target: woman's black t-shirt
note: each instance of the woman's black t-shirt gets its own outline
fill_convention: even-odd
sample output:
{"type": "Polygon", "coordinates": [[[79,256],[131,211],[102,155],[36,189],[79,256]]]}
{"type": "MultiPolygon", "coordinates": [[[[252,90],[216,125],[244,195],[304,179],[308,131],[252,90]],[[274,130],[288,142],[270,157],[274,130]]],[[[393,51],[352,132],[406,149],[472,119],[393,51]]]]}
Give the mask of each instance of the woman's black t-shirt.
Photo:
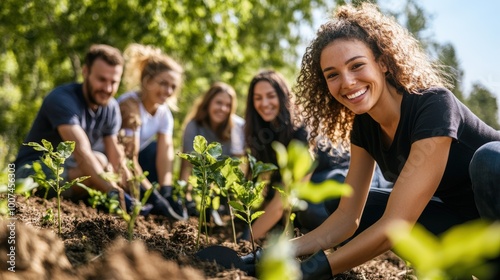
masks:
{"type": "MultiPolygon", "coordinates": [[[[451,208],[461,214],[466,218],[476,218],[478,215],[474,200],[469,172],[469,164],[474,153],[483,144],[493,141],[500,141],[500,133],[483,122],[453,95],[449,90],[442,88],[431,88],[418,94],[403,93],[401,108],[401,118],[392,143],[389,147],[384,147],[380,127],[367,113],[355,117],[351,138],[351,143],[368,151],[379,165],[385,178],[392,183],[396,181],[408,157],[412,143],[422,139],[441,136],[447,136],[453,138],[446,168],[435,195],[451,208]]],[[[422,156],[426,153],[433,153],[433,148],[431,144],[422,156]]]]}

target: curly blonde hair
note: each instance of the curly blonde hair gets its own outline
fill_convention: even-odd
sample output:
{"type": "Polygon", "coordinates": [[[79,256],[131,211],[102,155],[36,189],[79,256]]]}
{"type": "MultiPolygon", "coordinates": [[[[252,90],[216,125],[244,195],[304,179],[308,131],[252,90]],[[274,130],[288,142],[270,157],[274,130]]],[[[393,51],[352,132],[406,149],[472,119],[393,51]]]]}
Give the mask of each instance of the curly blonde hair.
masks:
{"type": "Polygon", "coordinates": [[[331,19],[322,25],[317,32],[315,38],[306,49],[301,65],[301,69],[294,90],[296,97],[297,105],[301,107],[301,116],[311,130],[311,143],[319,135],[325,135],[333,142],[348,148],[350,134],[355,114],[331,96],[321,69],[320,60],[321,54],[324,48],[337,39],[358,40],[366,44],[373,53],[376,60],[384,63],[388,69],[386,76],[387,81],[402,95],[402,92],[417,93],[423,89],[435,86],[450,87],[442,67],[432,62],[426,54],[419,43],[405,28],[398,24],[394,18],[382,14],[374,4],[364,3],[358,7],[350,5],[339,6],[331,19]]]}
{"type": "MultiPolygon", "coordinates": [[[[184,70],[182,66],[179,63],[169,56],[165,54],[159,49],[152,46],[133,43],[126,48],[124,52],[125,63],[124,78],[124,84],[127,91],[140,89],[145,78],[153,78],[158,74],[167,71],[172,71],[182,75],[184,70]]],[[[174,94],[167,99],[167,104],[171,110],[177,110],[177,96],[180,89],[179,87],[175,90],[174,94]]]]}

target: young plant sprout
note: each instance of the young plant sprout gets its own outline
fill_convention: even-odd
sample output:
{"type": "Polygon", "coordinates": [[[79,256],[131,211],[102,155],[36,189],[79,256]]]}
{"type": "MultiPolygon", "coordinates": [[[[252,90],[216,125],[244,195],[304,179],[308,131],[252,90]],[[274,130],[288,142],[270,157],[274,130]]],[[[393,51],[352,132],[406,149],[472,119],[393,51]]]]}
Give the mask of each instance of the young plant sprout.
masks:
{"type": "Polygon", "coordinates": [[[132,199],[132,208],[130,216],[126,213],[128,212],[124,210],[122,215],[128,225],[128,238],[131,242],[133,238],[133,233],[135,225],[135,222],[143,206],[146,202],[151,194],[158,185],[159,184],[153,184],[152,188],[147,189],[143,196],[141,200],[140,195],[140,187],[141,183],[146,177],[148,173],[146,171],[142,174],[136,174],[134,164],[132,160],[127,160],[127,168],[132,172],[133,176],[128,181],[129,185],[129,189],[132,199]]]}
{"type": "MultiPolygon", "coordinates": [[[[191,176],[190,182],[192,185],[194,190],[200,194],[201,200],[199,221],[197,240],[197,247],[199,247],[200,234],[202,225],[201,221],[206,221],[205,214],[209,203],[210,198],[209,194],[212,184],[224,185],[222,176],[220,170],[225,161],[220,159],[222,152],[221,144],[216,142],[208,144],[206,140],[203,136],[197,136],[194,138],[193,145],[194,151],[190,153],[179,153],[178,155],[191,163],[193,167],[192,171],[194,176],[191,176]]],[[[206,222],[205,224],[205,233],[208,233],[206,222]]],[[[206,235],[206,240],[208,243],[208,235],[206,235]]]]}
{"type": "Polygon", "coordinates": [[[74,150],[75,146],[75,141],[66,141],[59,143],[56,151],[48,140],[42,139],[42,144],[37,143],[35,142],[23,143],[23,145],[31,146],[37,151],[43,152],[41,159],[41,163],[35,160],[32,167],[36,173],[32,177],[36,183],[47,188],[51,188],[56,192],[58,211],[58,231],[60,235],[62,232],[61,205],[61,193],[74,185],[82,185],[82,182],[91,176],[85,176],[79,177],[68,182],[63,183],[63,179],[61,176],[64,170],[63,166],[67,158],[69,158],[74,150]],[[42,167],[42,163],[46,165],[50,170],[52,174],[48,175],[43,172],[42,167]]]}
{"type": "Polygon", "coordinates": [[[395,223],[389,233],[389,237],[394,244],[395,252],[403,258],[410,262],[415,269],[418,279],[429,280],[464,279],[473,275],[479,279],[492,279],[493,263],[486,262],[499,256],[500,252],[500,224],[496,223],[488,223],[483,220],[475,220],[470,222],[453,227],[438,237],[427,231],[422,225],[417,224],[412,228],[405,222],[395,223]]]}
{"type": "Polygon", "coordinates": [[[262,192],[267,183],[268,182],[260,180],[260,175],[277,169],[276,165],[269,163],[257,162],[255,158],[249,154],[247,154],[250,174],[250,179],[247,180],[239,168],[235,168],[231,169],[227,168],[223,168],[223,173],[230,184],[232,192],[234,193],[235,200],[229,200],[228,202],[231,207],[231,214],[233,208],[236,212],[234,215],[248,224],[250,232],[252,247],[252,251],[255,252],[255,243],[251,223],[265,212],[263,211],[259,211],[252,213],[253,206],[262,199],[262,192]]]}
{"type": "Polygon", "coordinates": [[[352,190],[350,186],[333,180],[326,180],[320,183],[314,183],[305,179],[307,175],[313,171],[316,165],[306,145],[298,140],[292,140],[287,147],[278,142],[273,142],[272,145],[277,154],[277,160],[282,178],[282,184],[281,188],[274,188],[282,194],[285,217],[287,217],[283,234],[291,237],[293,230],[293,220],[292,209],[300,209],[307,206],[303,199],[310,201],[314,203],[318,203],[327,199],[351,194],[352,190]]]}

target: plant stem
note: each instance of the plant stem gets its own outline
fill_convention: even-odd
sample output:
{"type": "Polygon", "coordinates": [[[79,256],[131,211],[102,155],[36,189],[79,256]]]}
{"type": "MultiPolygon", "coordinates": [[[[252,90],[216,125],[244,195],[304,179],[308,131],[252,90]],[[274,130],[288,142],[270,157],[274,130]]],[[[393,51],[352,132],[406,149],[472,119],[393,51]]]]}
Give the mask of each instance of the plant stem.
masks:
{"type": "MultiPolygon", "coordinates": [[[[137,216],[133,213],[131,217],[129,222],[128,223],[128,239],[130,243],[133,239],[133,235],[134,231],[135,221],[137,216]]],[[[135,210],[134,211],[135,213],[135,210]]]]}
{"type": "Polygon", "coordinates": [[[255,252],[255,245],[254,236],[251,223],[251,208],[246,206],[245,206],[247,214],[246,213],[247,219],[247,221],[246,221],[249,227],[251,239],[252,248],[252,252],[256,253],[255,252]]]}
{"type": "Polygon", "coordinates": [[[58,190],[57,193],[57,197],[58,213],[58,223],[59,235],[63,234],[62,233],[62,228],[61,211],[61,203],[60,194],[60,190],[58,190]]]}
{"type": "Polygon", "coordinates": [[[58,214],[58,223],[59,235],[63,234],[62,233],[62,229],[61,210],[61,197],[60,199],[61,192],[60,183],[61,177],[59,176],[59,172],[60,164],[57,164],[56,173],[56,190],[57,196],[58,214]]]}
{"type": "Polygon", "coordinates": [[[204,221],[205,227],[206,241],[208,244],[208,233],[206,223],[206,199],[208,191],[208,178],[207,169],[205,165],[205,164],[199,169],[203,170],[203,175],[202,196],[201,200],[202,199],[200,211],[200,215],[198,228],[197,243],[197,248],[199,248],[199,246],[200,234],[202,225],[202,221],[204,221]]]}
{"type": "Polygon", "coordinates": [[[233,210],[229,203],[230,201],[229,194],[227,195],[229,211],[231,220],[232,229],[233,233],[234,243],[237,244],[236,233],[234,219],[234,215],[233,210]]]}

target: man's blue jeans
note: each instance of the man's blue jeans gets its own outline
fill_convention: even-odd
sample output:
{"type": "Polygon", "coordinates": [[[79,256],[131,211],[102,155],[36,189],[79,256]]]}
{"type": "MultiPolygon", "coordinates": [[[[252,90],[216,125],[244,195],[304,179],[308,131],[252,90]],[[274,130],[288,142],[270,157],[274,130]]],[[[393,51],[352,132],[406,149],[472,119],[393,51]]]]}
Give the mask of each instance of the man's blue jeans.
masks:
{"type": "Polygon", "coordinates": [[[470,163],[469,170],[472,182],[476,205],[482,218],[493,220],[500,220],[500,141],[488,143],[479,148],[475,153],[470,163]]]}

